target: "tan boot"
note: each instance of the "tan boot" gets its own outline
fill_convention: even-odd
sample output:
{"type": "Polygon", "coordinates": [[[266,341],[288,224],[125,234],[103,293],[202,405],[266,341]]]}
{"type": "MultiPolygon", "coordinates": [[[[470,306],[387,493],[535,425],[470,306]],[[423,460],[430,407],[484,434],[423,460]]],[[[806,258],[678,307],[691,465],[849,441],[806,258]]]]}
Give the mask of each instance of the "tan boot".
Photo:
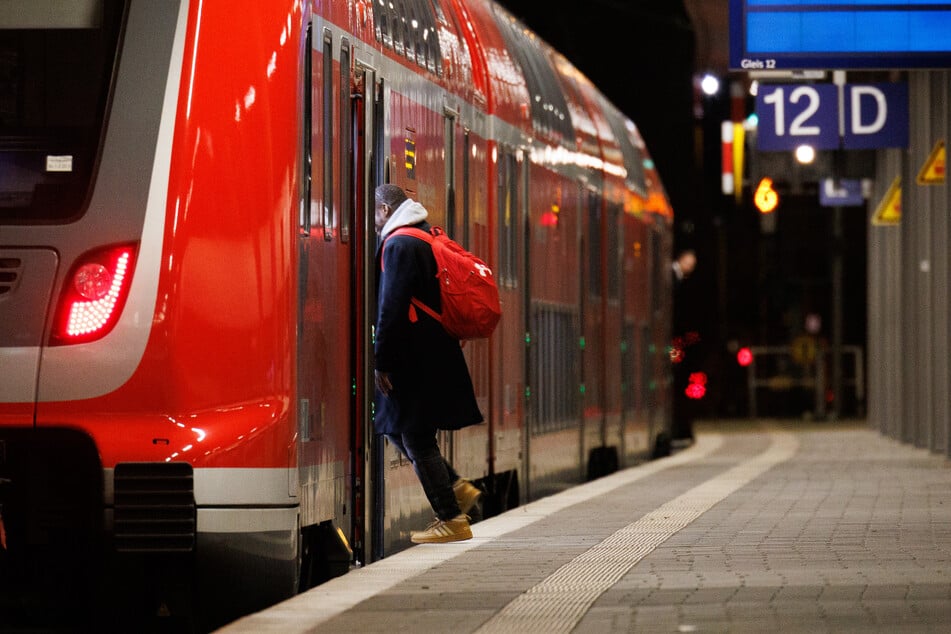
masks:
{"type": "Polygon", "coordinates": [[[461,514],[450,520],[443,520],[437,519],[424,530],[411,533],[411,542],[416,543],[445,543],[472,539],[472,534],[468,516],[461,514]]]}
{"type": "Polygon", "coordinates": [[[483,492],[466,479],[461,478],[453,484],[453,490],[461,513],[467,514],[478,501],[483,492]]]}

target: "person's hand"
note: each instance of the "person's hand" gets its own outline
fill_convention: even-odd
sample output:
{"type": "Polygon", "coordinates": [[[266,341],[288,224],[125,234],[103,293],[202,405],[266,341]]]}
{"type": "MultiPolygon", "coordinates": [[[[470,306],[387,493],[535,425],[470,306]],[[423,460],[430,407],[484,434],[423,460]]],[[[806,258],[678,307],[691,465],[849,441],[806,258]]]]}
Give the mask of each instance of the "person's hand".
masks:
{"type": "Polygon", "coordinates": [[[375,370],[374,373],[376,386],[379,391],[386,396],[388,396],[392,389],[392,383],[389,373],[375,370]]]}

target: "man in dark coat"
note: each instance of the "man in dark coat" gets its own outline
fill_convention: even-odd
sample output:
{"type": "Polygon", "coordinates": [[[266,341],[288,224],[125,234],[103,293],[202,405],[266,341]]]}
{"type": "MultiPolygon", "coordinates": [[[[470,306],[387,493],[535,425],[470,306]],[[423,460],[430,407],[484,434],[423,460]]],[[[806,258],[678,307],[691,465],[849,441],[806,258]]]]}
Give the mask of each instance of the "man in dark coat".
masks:
{"type": "Polygon", "coordinates": [[[678,349],[679,356],[674,366],[674,397],[672,405],[672,425],[671,432],[672,440],[692,442],[694,436],[692,420],[694,416],[694,402],[687,398],[686,392],[692,372],[701,370],[696,364],[699,352],[697,348],[687,349],[700,342],[695,321],[697,312],[690,303],[693,291],[691,277],[697,266],[697,255],[693,249],[687,249],[680,252],[672,263],[673,281],[673,321],[674,347],[678,349]]]}
{"type": "Polygon", "coordinates": [[[430,244],[416,237],[404,235],[388,236],[397,228],[407,226],[429,231],[428,212],[421,204],[407,197],[403,189],[391,184],[384,184],[375,189],[376,227],[381,239],[377,257],[381,269],[378,292],[378,313],[375,337],[376,412],[374,422],[377,433],[384,434],[411,462],[436,516],[435,520],[426,530],[412,533],[411,540],[416,543],[439,543],[470,539],[472,535],[467,514],[482,492],[470,482],[460,477],[441,454],[436,437],[437,429],[454,430],[482,422],[469,372],[459,341],[447,334],[438,321],[410,303],[413,297],[437,311],[441,310],[435,260],[430,244]]]}

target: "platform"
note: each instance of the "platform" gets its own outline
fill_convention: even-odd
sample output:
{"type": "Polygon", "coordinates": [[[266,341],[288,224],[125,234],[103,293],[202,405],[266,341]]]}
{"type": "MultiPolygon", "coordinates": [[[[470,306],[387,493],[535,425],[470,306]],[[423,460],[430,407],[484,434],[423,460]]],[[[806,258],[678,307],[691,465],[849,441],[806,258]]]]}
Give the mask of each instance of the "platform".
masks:
{"type": "Polygon", "coordinates": [[[221,634],[321,632],[535,633],[574,632],[947,632],[951,621],[951,469],[944,457],[888,439],[860,422],[720,421],[696,425],[696,442],[671,456],[632,467],[474,524],[472,541],[415,546],[220,629],[221,634]]]}

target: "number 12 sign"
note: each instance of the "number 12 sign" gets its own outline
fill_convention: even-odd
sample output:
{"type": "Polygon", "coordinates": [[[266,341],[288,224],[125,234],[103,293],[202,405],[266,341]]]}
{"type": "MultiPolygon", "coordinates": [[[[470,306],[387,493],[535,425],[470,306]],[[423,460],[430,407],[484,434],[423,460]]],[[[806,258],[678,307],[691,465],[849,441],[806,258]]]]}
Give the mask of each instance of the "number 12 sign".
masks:
{"type": "Polygon", "coordinates": [[[833,84],[766,85],[760,88],[756,101],[756,110],[759,121],[757,129],[757,149],[764,151],[792,150],[805,143],[819,150],[836,149],[870,149],[890,147],[908,147],[908,96],[907,85],[903,83],[883,83],[879,84],[847,84],[843,86],[843,109],[844,131],[840,136],[838,87],[833,84]]]}

